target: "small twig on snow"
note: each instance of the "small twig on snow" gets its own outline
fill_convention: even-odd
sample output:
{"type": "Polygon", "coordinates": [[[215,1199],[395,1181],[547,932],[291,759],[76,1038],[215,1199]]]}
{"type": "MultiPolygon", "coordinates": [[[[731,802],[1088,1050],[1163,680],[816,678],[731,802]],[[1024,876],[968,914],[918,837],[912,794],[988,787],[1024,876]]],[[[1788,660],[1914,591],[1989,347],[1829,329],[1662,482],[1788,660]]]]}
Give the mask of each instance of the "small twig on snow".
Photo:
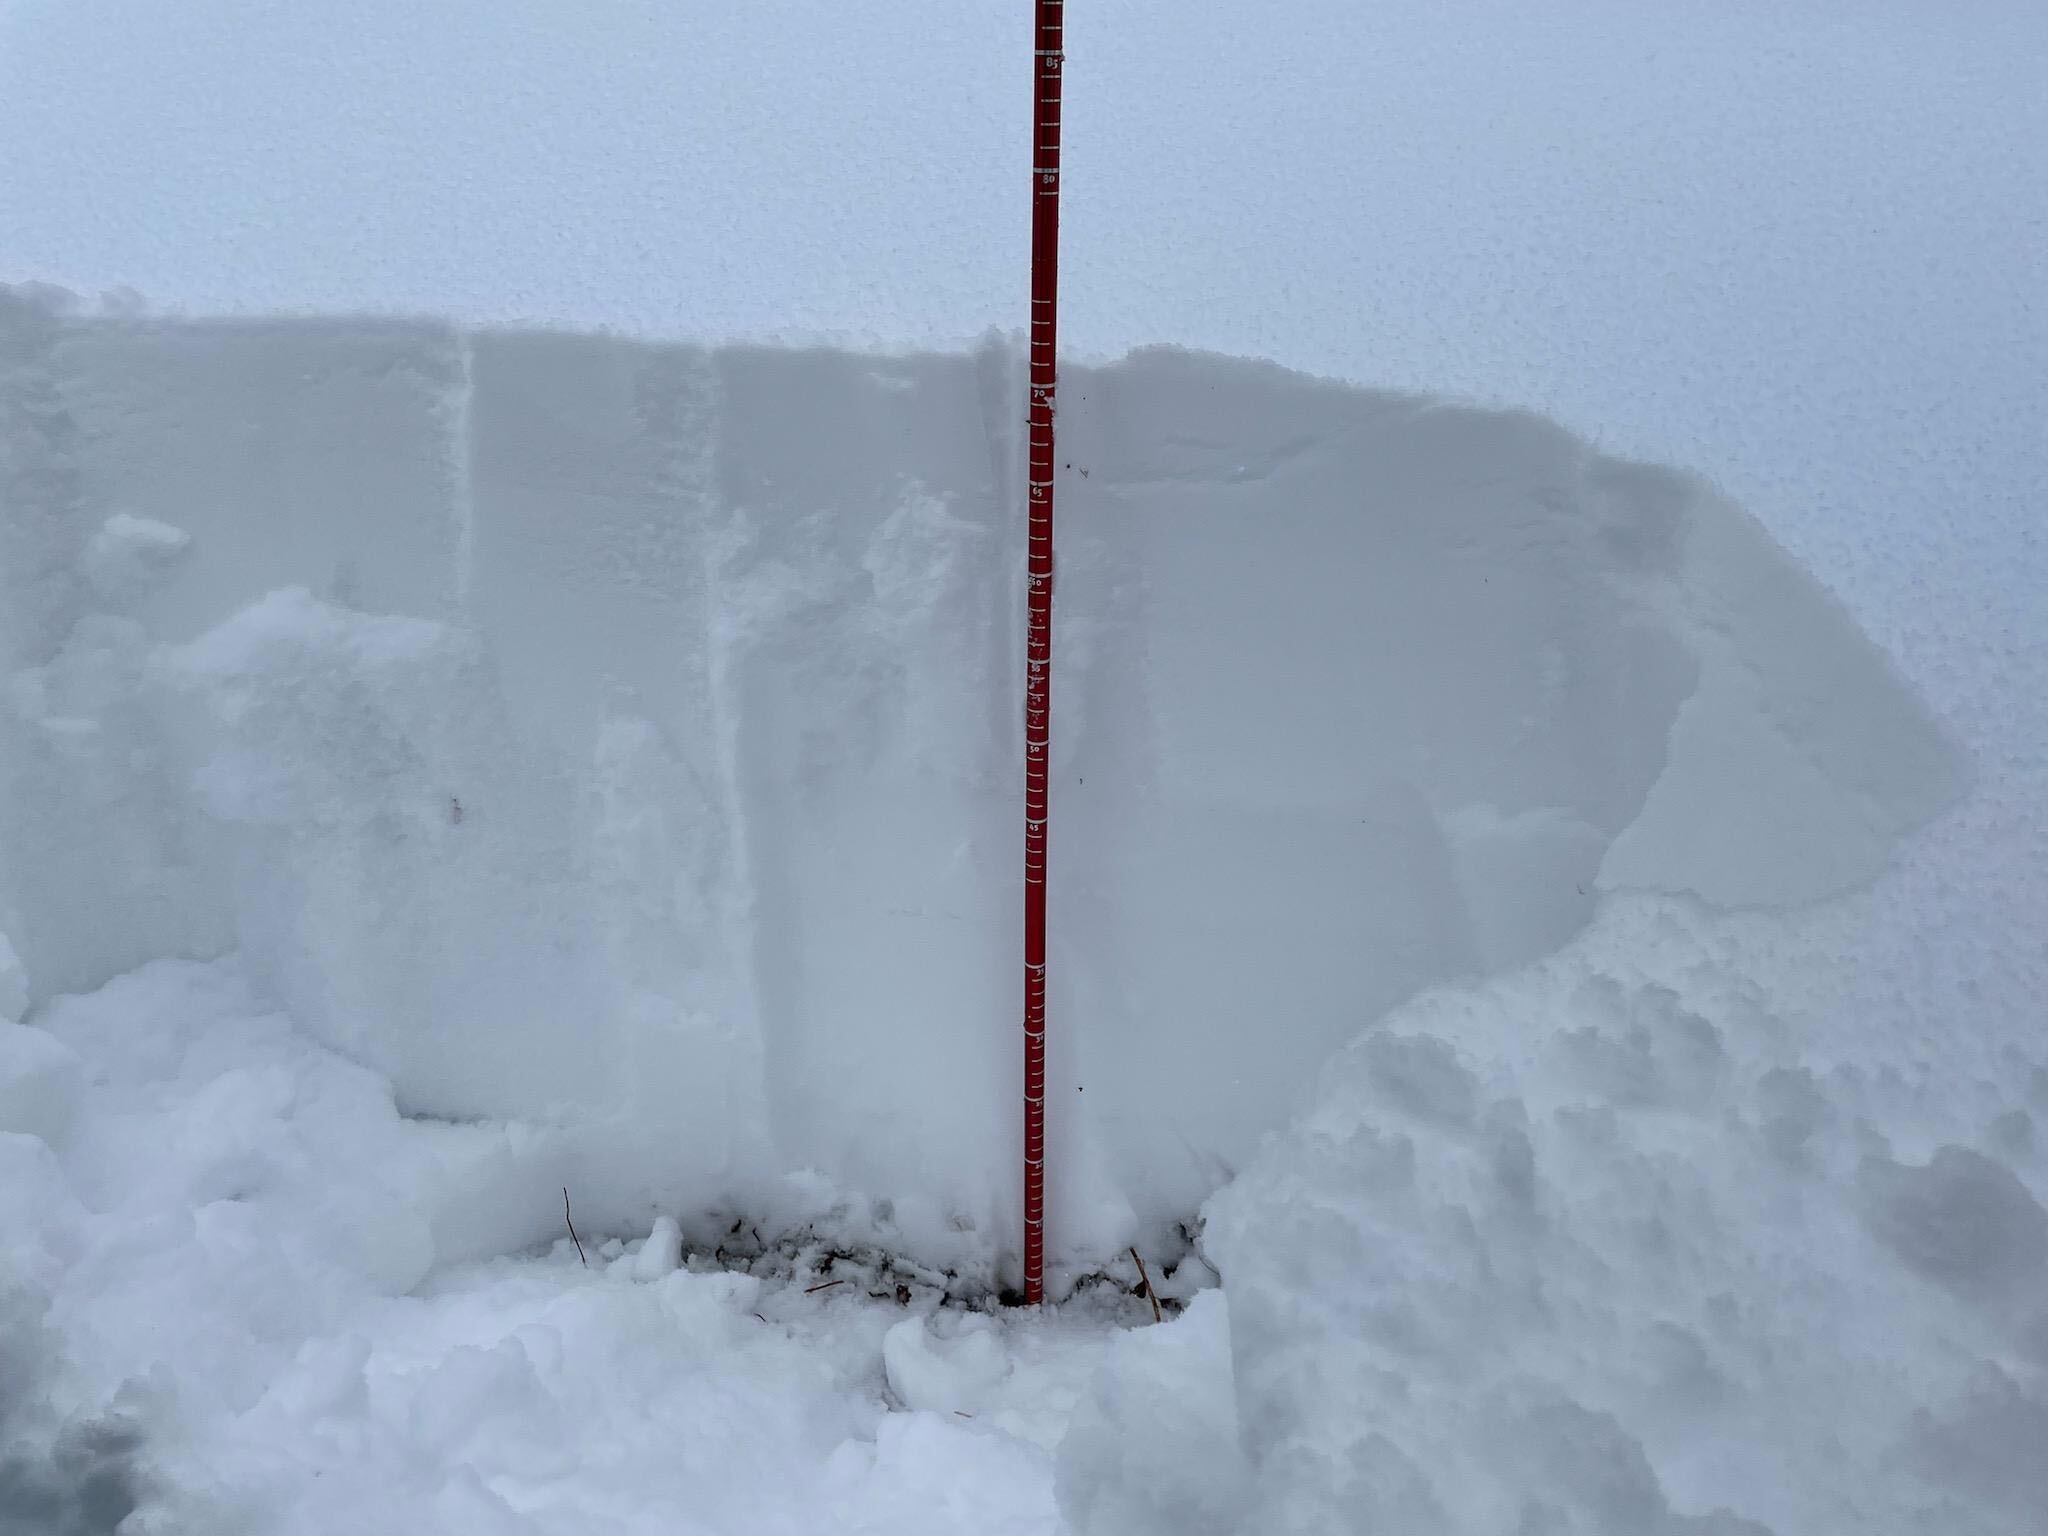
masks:
{"type": "Polygon", "coordinates": [[[1156,1291],[1152,1285],[1144,1262],[1136,1247],[1132,1246],[1129,1250],[1138,1268],[1145,1295],[1150,1302],[1156,1324],[1163,1321],[1163,1314],[1156,1291]]]}
{"type": "Polygon", "coordinates": [[[577,1235],[570,1212],[569,1190],[564,1186],[562,1191],[564,1200],[565,1221],[579,1256],[579,1261],[587,1268],[587,1258],[577,1235]]]}
{"type": "Polygon", "coordinates": [[[836,1279],[806,1288],[804,1295],[809,1295],[847,1283],[842,1279],[836,1279]]]}

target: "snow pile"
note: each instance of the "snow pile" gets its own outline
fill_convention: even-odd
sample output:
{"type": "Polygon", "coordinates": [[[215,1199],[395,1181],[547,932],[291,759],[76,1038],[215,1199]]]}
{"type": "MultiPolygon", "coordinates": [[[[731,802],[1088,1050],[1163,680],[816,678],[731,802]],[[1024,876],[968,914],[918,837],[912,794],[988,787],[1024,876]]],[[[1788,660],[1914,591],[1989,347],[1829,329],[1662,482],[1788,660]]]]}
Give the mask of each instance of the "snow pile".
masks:
{"type": "MultiPolygon", "coordinates": [[[[4,299],[6,711],[0,738],[0,910],[42,998],[95,985],[156,955],[242,952],[255,979],[321,1040],[388,1077],[408,1114],[520,1119],[548,1151],[520,1204],[530,1236],[570,1173],[597,1223],[644,1228],[657,1212],[789,1205],[889,1212],[871,1236],[933,1262],[993,1266],[1013,1224],[1016,959],[1018,374],[1009,349],[893,358],[365,322],[188,324],[71,315],[46,292],[4,299]]],[[[1867,641],[1740,511],[1683,476],[1602,456],[1547,422],[1314,381],[1268,366],[1156,349],[1064,381],[1057,764],[1056,1248],[1077,1263],[1169,1230],[1250,1156],[1340,1041],[1423,987],[1523,965],[1571,938],[1606,888],[1668,888],[1729,905],[1804,901],[1860,882],[1955,790],[1953,754],[1867,641]]]]}
{"type": "Polygon", "coordinates": [[[498,1165],[518,1156],[516,1132],[401,1119],[384,1081],[318,1046],[254,997],[233,963],[157,962],[88,996],[60,999],[23,1031],[72,1063],[73,1123],[50,1143],[0,1133],[0,1517],[38,1531],[106,1533],[133,1507],[139,1531],[247,1530],[287,1536],[393,1529],[555,1536],[603,1523],[622,1532],[1056,1531],[1051,1452],[1101,1357],[1110,1313],[1085,1307],[1068,1320],[941,1315],[928,1289],[904,1303],[851,1281],[819,1291],[679,1260],[672,1220],[639,1242],[582,1227],[586,1268],[557,1219],[546,1254],[463,1265],[458,1230],[491,1206],[498,1165]]]}
{"type": "MultiPolygon", "coordinates": [[[[1636,896],[1612,901],[1584,939],[1520,976],[1428,994],[1363,1034],[1329,1067],[1314,1107],[1211,1203],[1207,1246],[1225,1274],[1231,1385],[1218,1391],[1215,1337],[1193,1333],[1121,1395],[1098,1444],[1077,1452],[1065,1502],[1081,1532],[1184,1530],[1170,1503],[1125,1476],[1128,1458],[1156,1458],[1158,1381],[1206,1379],[1198,1421],[1228,1405],[1251,1470],[1229,1492],[1257,1514],[1235,1529],[1293,1533],[1391,1529],[1439,1532],[2019,1532],[2037,1530],[2048,1501],[2038,1438],[2048,1416],[2048,1177],[2034,1126],[2048,1110],[2048,1054],[2036,1037],[1889,1038],[1830,1015],[1839,982],[1814,957],[1844,951],[1868,913],[1861,901],[1798,919],[1713,916],[1691,901],[1636,896]]],[[[1118,1345],[1117,1353],[1166,1350],[1170,1332],[1118,1345]]]]}
{"type": "Polygon", "coordinates": [[[737,1271],[668,1217],[630,1237],[577,1209],[583,1263],[555,1204],[537,1250],[515,1257],[526,1192],[558,1165],[542,1131],[401,1117],[385,1079],[312,1042],[226,962],[162,962],[43,1009],[0,1041],[0,1109],[62,1107],[53,1122],[0,1121],[0,1509],[39,1510],[40,1529],[104,1532],[132,1506],[138,1530],[250,1529],[296,1536],[388,1526],[546,1536],[604,1518],[625,1530],[979,1529],[1083,1536],[1406,1529],[1425,1531],[2030,1533],[2044,1505],[2037,1443],[2048,1416],[2047,1056],[2036,1039],[1878,1037],[1828,1009],[1841,981],[1813,965],[1868,921],[1864,899],[1798,917],[1714,914],[1692,899],[1622,894],[1565,950],[1511,976],[1429,992],[1361,1036],[1330,1065],[1314,1106],[1210,1203],[1206,1244],[1225,1281],[1157,1328],[1143,1303],[1097,1291],[1050,1317],[963,1313],[845,1253],[763,1254],[737,1271]]]}

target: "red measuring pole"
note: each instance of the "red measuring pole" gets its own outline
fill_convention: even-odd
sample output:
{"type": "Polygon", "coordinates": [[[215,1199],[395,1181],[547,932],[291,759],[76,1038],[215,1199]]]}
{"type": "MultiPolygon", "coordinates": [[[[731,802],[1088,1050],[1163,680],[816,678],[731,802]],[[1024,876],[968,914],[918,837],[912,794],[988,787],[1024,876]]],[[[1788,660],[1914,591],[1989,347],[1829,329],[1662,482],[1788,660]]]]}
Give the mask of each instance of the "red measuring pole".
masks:
{"type": "Polygon", "coordinates": [[[1025,726],[1024,1109],[1024,1298],[1027,1305],[1041,1304],[1044,1293],[1045,1158],[1046,892],[1052,596],[1054,583],[1053,518],[1061,104],[1063,52],[1063,0],[1035,0],[1035,121],[1033,167],[1032,286],[1029,344],[1027,621],[1025,726]]]}

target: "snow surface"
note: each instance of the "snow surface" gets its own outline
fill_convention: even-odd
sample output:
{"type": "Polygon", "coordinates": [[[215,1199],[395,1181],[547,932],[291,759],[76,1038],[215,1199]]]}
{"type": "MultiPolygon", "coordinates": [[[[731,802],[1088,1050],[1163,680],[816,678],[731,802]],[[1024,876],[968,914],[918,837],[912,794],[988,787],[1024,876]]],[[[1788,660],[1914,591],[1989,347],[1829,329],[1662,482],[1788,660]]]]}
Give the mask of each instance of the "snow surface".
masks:
{"type": "Polygon", "coordinates": [[[963,341],[1021,314],[1023,207],[1007,86],[1026,47],[1024,7],[0,3],[0,277],[135,286],[196,312],[444,314],[458,323],[150,324],[132,291],[64,320],[43,297],[0,303],[0,1524],[105,1532],[137,1501],[144,1530],[1422,1530],[2014,1533],[2042,1530],[2044,1172],[2036,1122],[2048,1110],[2048,11],[2006,0],[1077,5],[1070,20],[1067,343],[1106,358],[1160,339],[1258,355],[1381,387],[1542,409],[1608,454],[1707,474],[1819,576],[1964,746],[1967,799],[1894,850],[1957,784],[1951,756],[1840,614],[1739,515],[1685,481],[1589,453],[1555,428],[1182,356],[1149,354],[1092,374],[1096,436],[1061,492],[1066,1015],[1091,1032],[1060,1122],[1070,1254],[1151,1241],[1229,1173],[1206,1239],[1226,1284],[1162,1327],[994,1330],[879,1295],[669,1269],[657,1217],[748,1200],[770,1222],[985,1265],[1008,1224],[1001,1020],[1013,1010],[1001,952],[950,930],[1012,930],[975,862],[1012,853],[1006,569],[975,542],[1012,535],[1014,360],[963,341]],[[1378,409],[1417,455],[1416,507],[1513,508],[1473,549],[1403,547],[1398,572],[1358,568],[1325,499],[1378,409]],[[1455,799],[1374,797],[1356,831],[1316,772],[1353,753],[1377,772],[1394,749],[1299,706],[1315,689],[1465,730],[1433,741],[1455,799]],[[1654,580],[1609,545],[1589,591],[1544,570],[1617,478],[1621,527],[1675,516],[1691,535],[1654,580]],[[699,343],[792,336],[952,350],[951,357],[635,345],[499,334],[511,320],[620,327],[699,343]],[[1477,698],[1562,676],[1571,708],[1539,715],[1458,709],[1415,659],[1463,665],[1477,698]],[[1203,549],[1235,512],[1315,552],[1263,566],[1203,549]],[[1891,858],[1868,895],[1797,917],[1715,910],[1854,886],[1891,858]],[[678,549],[656,508],[714,506],[730,542],[678,549]],[[1292,1114],[1324,1050],[1421,987],[1331,1065],[1305,1114],[1292,1114]],[[1191,860],[1175,817],[1212,813],[1221,863],[1191,860]],[[560,1186],[575,1187],[589,1271],[561,1237],[560,1186]],[[1202,420],[1189,391],[1224,386],[1205,438],[1148,419],[1202,420]],[[1297,640],[1334,625],[1361,676],[1297,640]]]}

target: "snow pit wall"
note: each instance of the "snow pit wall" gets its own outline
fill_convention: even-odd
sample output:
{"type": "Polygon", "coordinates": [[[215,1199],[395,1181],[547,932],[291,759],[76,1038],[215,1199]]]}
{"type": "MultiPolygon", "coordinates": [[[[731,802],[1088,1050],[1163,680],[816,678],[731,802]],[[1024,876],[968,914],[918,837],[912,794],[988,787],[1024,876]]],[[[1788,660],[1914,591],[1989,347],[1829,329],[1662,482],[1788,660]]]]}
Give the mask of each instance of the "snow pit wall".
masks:
{"type": "MultiPolygon", "coordinates": [[[[992,1261],[1010,1247],[1017,1193],[1022,502],[1020,357],[995,341],[970,354],[890,357],[373,321],[180,322],[79,315],[51,290],[0,290],[0,915],[38,998],[92,986],[153,956],[242,950],[256,976],[317,1037],[388,1075],[408,1112],[549,1127],[594,1225],[798,1187],[822,1209],[853,1193],[864,1220],[911,1253],[992,1261]]],[[[1099,1254],[1195,1208],[1293,1108],[1336,1046],[1422,988],[1529,963],[1581,930],[1605,887],[1684,891],[1721,905],[1800,903],[1859,883],[1956,789],[1953,752],[1846,616],[1741,511],[1681,474],[1603,457],[1549,422],[1313,380],[1261,363],[1161,349],[1063,375],[1054,793],[1052,1125],[1056,1256],[1099,1254]]],[[[557,1192],[536,1178],[536,1236],[557,1192]]]]}

